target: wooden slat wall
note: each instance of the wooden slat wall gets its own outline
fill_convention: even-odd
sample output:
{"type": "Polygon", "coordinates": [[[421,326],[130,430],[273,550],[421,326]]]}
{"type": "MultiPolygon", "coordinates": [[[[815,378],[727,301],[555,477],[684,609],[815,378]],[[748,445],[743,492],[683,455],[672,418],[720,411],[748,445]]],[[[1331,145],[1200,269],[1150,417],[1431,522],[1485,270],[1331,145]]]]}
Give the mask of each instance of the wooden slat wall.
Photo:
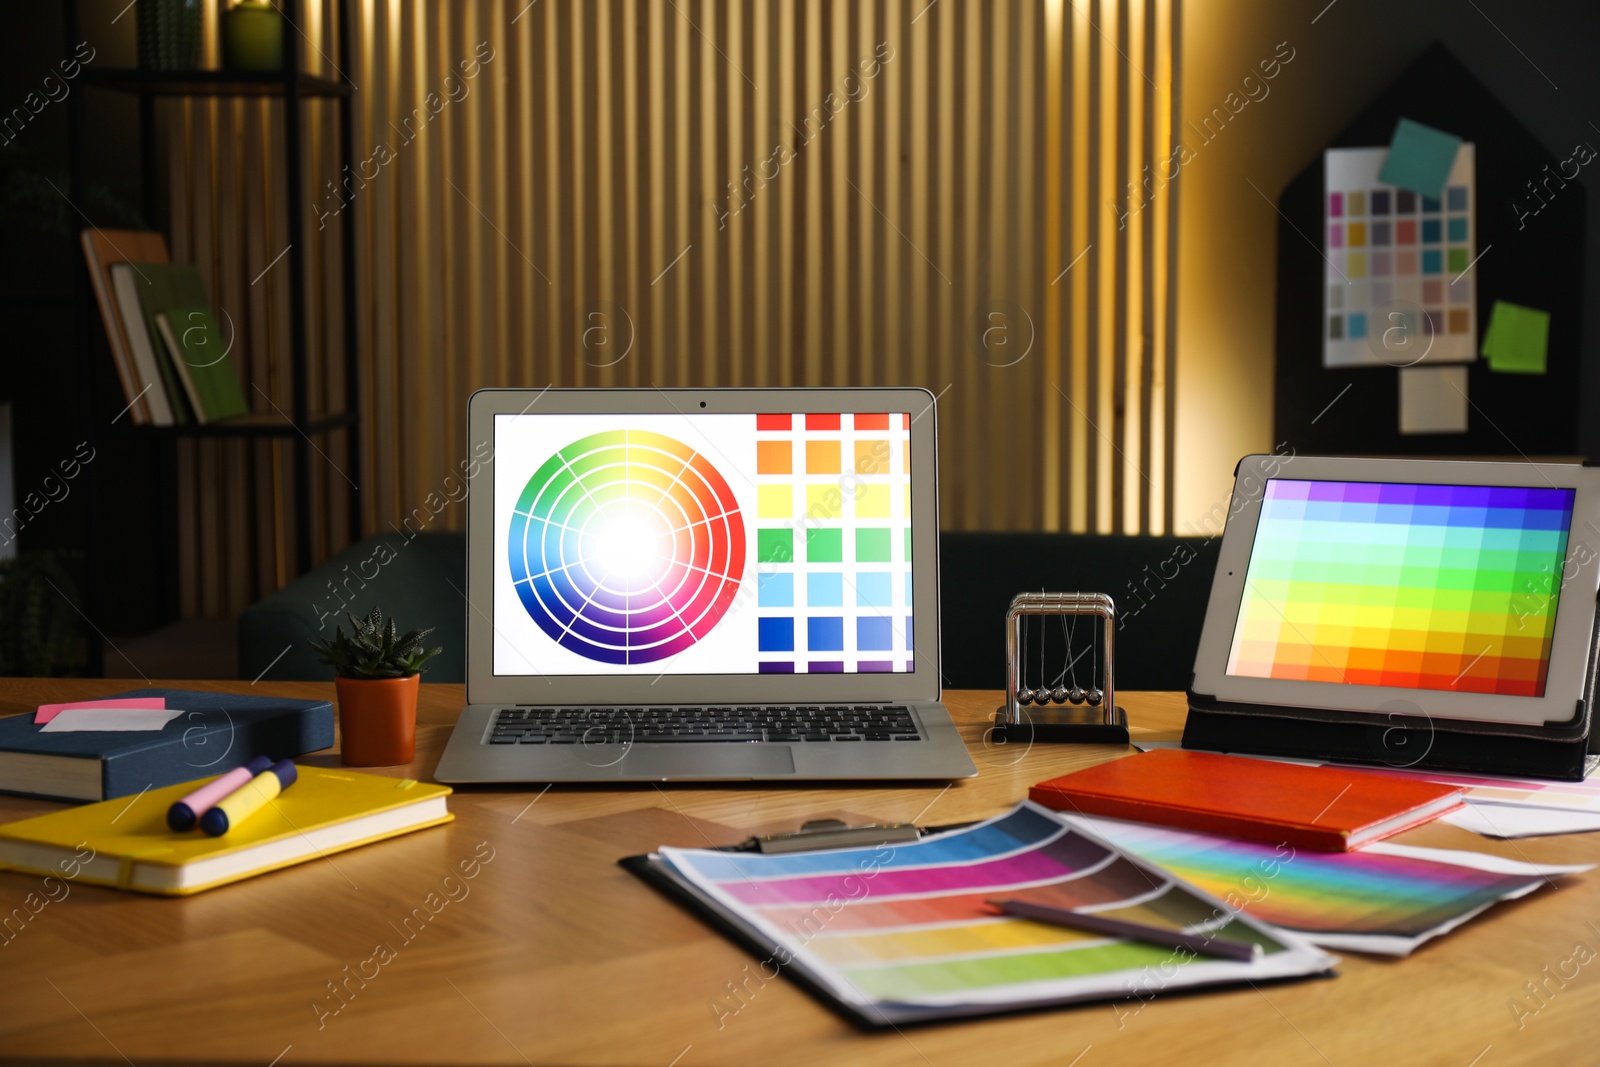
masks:
{"type": "MultiPolygon", "coordinates": [[[[940,396],[943,524],[948,528],[1164,532],[1172,515],[1176,187],[1169,168],[1177,102],[1180,0],[466,0],[352,0],[357,161],[384,147],[391,160],[366,164],[349,211],[356,225],[359,301],[345,310],[336,284],[338,215],[303,228],[313,271],[313,407],[344,403],[335,387],[346,311],[358,317],[363,469],[346,471],[337,435],[313,459],[319,559],[343,546],[346,475],[360,485],[363,528],[460,528],[465,512],[448,498],[463,450],[465,398],[478,386],[922,384],[940,396]]],[[[282,116],[276,105],[251,101],[167,104],[175,255],[196,260],[239,330],[253,402],[289,408],[286,270],[250,282],[289,239],[281,176],[282,116]]],[[[188,614],[233,612],[293,574],[289,445],[199,441],[181,448],[183,607],[188,614]]],[[[307,159],[320,181],[308,199],[326,209],[337,200],[321,180],[338,178],[336,106],[317,103],[307,124],[307,159]]],[[[300,25],[307,68],[332,75],[337,28],[331,2],[311,0],[300,25]]]]}

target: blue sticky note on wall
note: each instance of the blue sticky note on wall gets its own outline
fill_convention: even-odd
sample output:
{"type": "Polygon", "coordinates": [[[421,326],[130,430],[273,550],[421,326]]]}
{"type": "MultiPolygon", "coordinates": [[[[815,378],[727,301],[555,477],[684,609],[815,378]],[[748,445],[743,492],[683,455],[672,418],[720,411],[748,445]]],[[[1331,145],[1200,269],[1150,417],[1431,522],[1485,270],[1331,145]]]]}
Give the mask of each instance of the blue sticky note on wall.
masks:
{"type": "Polygon", "coordinates": [[[1462,142],[1460,137],[1402,118],[1397,126],[1379,176],[1380,181],[1436,199],[1440,197],[1462,142]]]}

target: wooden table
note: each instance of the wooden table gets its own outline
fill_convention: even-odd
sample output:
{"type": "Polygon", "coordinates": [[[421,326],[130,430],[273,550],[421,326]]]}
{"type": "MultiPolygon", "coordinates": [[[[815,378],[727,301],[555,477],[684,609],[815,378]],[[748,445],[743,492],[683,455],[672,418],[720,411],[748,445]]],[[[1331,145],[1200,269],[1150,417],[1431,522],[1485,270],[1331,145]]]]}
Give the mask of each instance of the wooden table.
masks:
{"type": "MultiPolygon", "coordinates": [[[[184,899],[151,898],[78,884],[0,946],[0,1062],[125,1064],[624,1064],[653,1067],[723,1064],[1133,1064],[1181,1063],[1414,1065],[1597,1064],[1600,1053],[1600,878],[1580,875],[1510,903],[1400,960],[1346,954],[1339,978],[1156,998],[1136,1012],[1102,1003],[1005,1018],[861,1033],[783,979],[763,980],[755,960],[616,866],[617,858],[661,845],[721,845],[821,816],[948,823],[988,817],[1014,804],[1033,782],[1121,754],[1111,746],[1004,748],[985,744],[983,722],[997,700],[991,693],[949,693],[948,702],[971,746],[981,776],[946,787],[536,787],[460,790],[451,799],[454,823],[184,899]],[[404,940],[397,929],[464,860],[481,859],[478,874],[404,940]],[[1519,1023],[1509,1004],[1573,959],[1578,944],[1588,961],[1519,1023]],[[381,941],[398,948],[369,982],[350,978],[381,941]]],[[[1474,849],[1537,862],[1600,862],[1600,834],[1497,843],[1439,823],[1403,835],[1405,843],[1474,849]]],[[[418,761],[383,773],[430,776],[464,695],[461,686],[423,686],[418,761]]],[[[36,703],[107,696],[139,682],[0,679],[0,714],[30,710],[36,703]]],[[[1121,693],[1137,734],[1175,736],[1185,713],[1180,694],[1121,693]]],[[[0,873],[0,914],[20,906],[39,878],[0,873]]],[[[0,822],[58,809],[53,803],[0,796],[0,822]]],[[[331,698],[331,684],[273,684],[275,694],[331,698]]],[[[156,682],[176,687],[253,693],[248,683],[156,682]]],[[[337,757],[323,752],[302,761],[333,766],[337,757]]]]}

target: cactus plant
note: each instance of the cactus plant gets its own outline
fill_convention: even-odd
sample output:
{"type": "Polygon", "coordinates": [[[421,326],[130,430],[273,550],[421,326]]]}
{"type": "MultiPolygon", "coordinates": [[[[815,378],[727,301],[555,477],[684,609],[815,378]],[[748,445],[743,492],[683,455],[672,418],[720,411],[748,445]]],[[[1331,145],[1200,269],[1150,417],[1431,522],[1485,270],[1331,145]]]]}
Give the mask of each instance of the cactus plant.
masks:
{"type": "Polygon", "coordinates": [[[435,628],[415,629],[400,634],[393,618],[387,620],[375,605],[363,620],[346,611],[353,633],[347,637],[342,626],[336,626],[335,635],[327,641],[309,641],[310,648],[318,652],[323,662],[333,666],[338,677],[358,679],[388,679],[408,677],[419,673],[428,660],[442,652],[442,647],[424,651],[422,641],[435,628]]]}

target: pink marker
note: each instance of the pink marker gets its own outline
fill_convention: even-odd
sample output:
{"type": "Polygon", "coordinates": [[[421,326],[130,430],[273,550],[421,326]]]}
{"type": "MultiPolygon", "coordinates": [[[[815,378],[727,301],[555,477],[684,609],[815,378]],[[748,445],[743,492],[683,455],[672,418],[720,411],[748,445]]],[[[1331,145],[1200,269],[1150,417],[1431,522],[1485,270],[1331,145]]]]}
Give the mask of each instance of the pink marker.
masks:
{"type": "Polygon", "coordinates": [[[167,816],[167,824],[174,832],[185,832],[195,826],[201,814],[272,766],[273,762],[269,757],[259,756],[244,765],[226,773],[174,803],[169,809],[167,816]]]}

